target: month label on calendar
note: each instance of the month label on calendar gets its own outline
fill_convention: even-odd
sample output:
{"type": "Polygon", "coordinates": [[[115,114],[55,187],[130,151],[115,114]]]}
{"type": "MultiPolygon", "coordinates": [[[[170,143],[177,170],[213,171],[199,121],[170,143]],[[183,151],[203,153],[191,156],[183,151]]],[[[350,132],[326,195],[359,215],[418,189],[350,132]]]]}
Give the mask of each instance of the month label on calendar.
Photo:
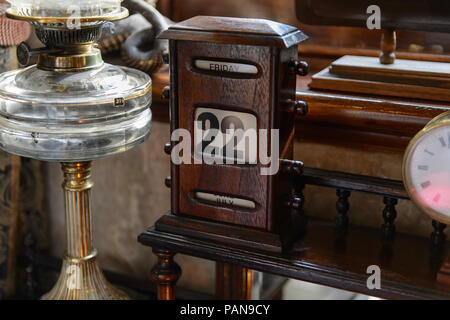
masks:
{"type": "Polygon", "coordinates": [[[198,200],[204,201],[222,206],[227,206],[246,209],[256,209],[256,204],[252,201],[239,198],[225,196],[209,193],[201,192],[197,192],[195,195],[198,200]]]}

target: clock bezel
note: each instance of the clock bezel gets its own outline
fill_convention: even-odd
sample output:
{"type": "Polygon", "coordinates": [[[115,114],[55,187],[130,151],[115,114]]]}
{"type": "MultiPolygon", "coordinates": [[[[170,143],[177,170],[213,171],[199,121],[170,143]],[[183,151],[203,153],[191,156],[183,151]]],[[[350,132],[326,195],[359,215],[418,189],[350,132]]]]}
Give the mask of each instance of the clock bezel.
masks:
{"type": "Polygon", "coordinates": [[[430,121],[410,142],[405,152],[403,160],[402,171],[403,182],[406,190],[412,202],[418,207],[420,211],[428,216],[434,220],[444,224],[450,225],[450,216],[445,215],[433,209],[429,208],[425,208],[418,200],[414,193],[415,188],[412,184],[410,174],[407,173],[408,169],[407,167],[410,163],[410,159],[412,154],[412,151],[420,139],[434,130],[441,127],[446,126],[450,126],[450,110],[441,114],[430,121]]]}

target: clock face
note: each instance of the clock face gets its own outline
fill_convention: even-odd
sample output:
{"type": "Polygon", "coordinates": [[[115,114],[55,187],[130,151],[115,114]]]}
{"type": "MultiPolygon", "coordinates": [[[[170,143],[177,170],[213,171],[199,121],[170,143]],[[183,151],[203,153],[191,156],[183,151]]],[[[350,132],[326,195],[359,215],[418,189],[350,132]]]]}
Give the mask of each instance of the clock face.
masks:
{"type": "Polygon", "coordinates": [[[436,125],[421,132],[412,142],[405,156],[404,173],[405,184],[412,199],[422,210],[436,220],[443,223],[450,223],[450,125],[436,125]]]}

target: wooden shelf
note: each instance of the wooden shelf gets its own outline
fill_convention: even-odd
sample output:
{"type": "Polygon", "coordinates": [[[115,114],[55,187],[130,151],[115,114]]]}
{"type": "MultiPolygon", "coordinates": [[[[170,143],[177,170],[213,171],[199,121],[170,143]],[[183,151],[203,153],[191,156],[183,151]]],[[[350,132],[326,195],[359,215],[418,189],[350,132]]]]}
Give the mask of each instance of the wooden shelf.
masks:
{"type": "Polygon", "coordinates": [[[311,218],[308,224],[306,236],[300,240],[287,252],[282,253],[279,247],[277,236],[257,230],[199,220],[168,214],[159,220],[155,227],[149,229],[139,237],[139,241],[145,245],[174,252],[225,263],[236,264],[255,270],[333,287],[388,299],[450,299],[450,287],[436,282],[436,275],[447,253],[447,246],[440,249],[433,248],[428,239],[398,233],[392,243],[383,241],[380,230],[351,225],[347,234],[338,233],[331,222],[311,218]],[[381,290],[369,290],[366,283],[369,276],[366,271],[370,265],[378,265],[382,271],[381,290]]]}

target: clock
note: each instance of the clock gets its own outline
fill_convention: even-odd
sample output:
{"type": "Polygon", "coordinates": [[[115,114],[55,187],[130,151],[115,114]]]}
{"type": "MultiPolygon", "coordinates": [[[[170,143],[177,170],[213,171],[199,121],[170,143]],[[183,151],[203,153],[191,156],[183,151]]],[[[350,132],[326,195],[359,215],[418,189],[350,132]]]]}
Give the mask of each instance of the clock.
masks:
{"type": "Polygon", "coordinates": [[[403,169],[403,174],[405,186],[413,202],[426,214],[436,221],[446,224],[450,224],[450,112],[446,112],[437,117],[427,124],[425,128],[415,136],[409,145],[405,154],[403,169]]]}
{"type": "Polygon", "coordinates": [[[298,28],[267,20],[221,17],[198,16],[172,26],[161,34],[160,38],[169,40],[170,83],[170,91],[164,94],[170,101],[172,142],[168,151],[172,156],[170,183],[173,215],[255,228],[273,233],[279,233],[280,225],[293,226],[289,221],[289,204],[294,203],[292,181],[288,175],[282,173],[284,164],[292,165],[293,161],[282,162],[293,157],[293,144],[296,116],[305,114],[307,104],[296,100],[296,80],[298,75],[308,74],[308,63],[298,61],[298,44],[308,38],[298,28]],[[175,138],[182,135],[182,143],[175,138]],[[266,170],[270,167],[275,168],[273,172],[266,170]],[[183,160],[176,159],[178,155],[182,155],[183,160]]]}

